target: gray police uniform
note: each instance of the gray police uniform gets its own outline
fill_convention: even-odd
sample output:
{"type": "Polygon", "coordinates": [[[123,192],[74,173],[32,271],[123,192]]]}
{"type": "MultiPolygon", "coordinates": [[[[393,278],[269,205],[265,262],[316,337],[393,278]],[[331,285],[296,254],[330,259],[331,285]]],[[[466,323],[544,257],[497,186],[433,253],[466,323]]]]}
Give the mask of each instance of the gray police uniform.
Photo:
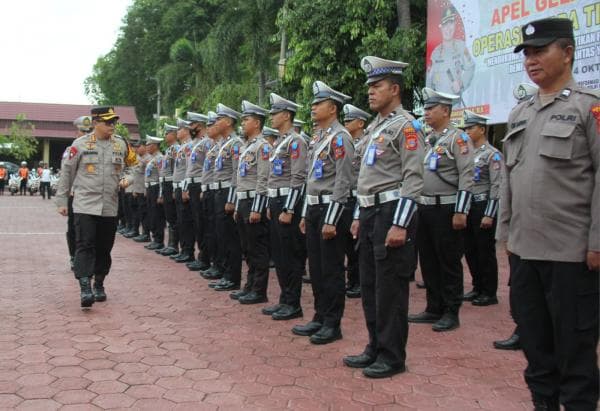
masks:
{"type": "MultiPolygon", "coordinates": [[[[503,165],[502,154],[486,140],[482,145],[474,149],[473,189],[472,204],[468,216],[465,234],[465,257],[472,277],[473,285],[472,297],[474,305],[488,305],[497,303],[496,295],[498,283],[498,272],[495,242],[495,230],[502,170],[503,165]],[[484,217],[488,217],[494,220],[492,227],[487,229],[481,228],[481,222],[484,217]]],[[[487,119],[465,110],[465,127],[479,124],[485,126],[487,119]]]]}
{"type": "MultiPolygon", "coordinates": [[[[162,156],[162,160],[159,171],[159,176],[160,188],[159,197],[162,197],[165,217],[168,227],[169,239],[167,247],[159,252],[162,255],[176,255],[179,251],[179,233],[177,227],[177,216],[173,191],[173,174],[177,150],[179,148],[178,144],[173,144],[166,148],[165,152],[162,156]]],[[[166,132],[172,132],[177,130],[177,126],[165,125],[166,132]]]]}
{"type": "Polygon", "coordinates": [[[161,249],[164,244],[164,239],[165,217],[162,205],[157,202],[160,192],[160,186],[159,175],[162,158],[162,152],[158,151],[153,155],[149,154],[150,158],[146,165],[145,174],[146,197],[147,201],[149,228],[153,236],[152,240],[156,245],[157,249],[161,249]]]}
{"type": "Polygon", "coordinates": [[[180,143],[176,154],[173,175],[173,194],[175,202],[177,217],[177,225],[179,233],[179,238],[181,246],[180,256],[175,258],[179,262],[185,262],[193,260],[194,252],[194,235],[192,214],[189,201],[184,202],[182,194],[185,184],[185,179],[188,161],[194,144],[192,140],[180,143]]]}
{"type": "MultiPolygon", "coordinates": [[[[469,86],[473,78],[475,70],[475,64],[464,41],[456,39],[446,42],[437,46],[431,54],[431,67],[427,74],[427,82],[428,86],[435,90],[448,93],[455,93],[462,94],[465,89],[469,86]],[[452,83],[457,80],[461,85],[461,89],[457,91],[452,89],[452,83]]],[[[460,102],[464,106],[465,102],[460,102]]]]}
{"type": "Polygon", "coordinates": [[[136,205],[134,219],[134,227],[138,228],[141,223],[142,229],[142,235],[147,237],[150,233],[148,215],[147,199],[145,195],[146,191],[145,182],[146,165],[150,161],[151,157],[147,152],[144,156],[138,156],[138,164],[133,169],[133,186],[134,200],[136,205]]]}
{"type": "Polygon", "coordinates": [[[111,264],[110,252],[113,246],[117,221],[118,201],[118,184],[123,167],[134,164],[135,159],[130,154],[126,141],[117,135],[105,140],[97,139],[94,134],[87,134],[75,140],[71,146],[64,152],[60,179],[55,200],[58,207],[67,207],[69,194],[73,188],[73,208],[75,225],[79,227],[80,233],[77,239],[74,268],[76,278],[99,276],[103,277],[108,274],[111,264]],[[93,225],[95,229],[89,229],[93,225]]]}
{"type": "Polygon", "coordinates": [[[586,264],[586,252],[600,250],[600,93],[580,87],[572,79],[561,91],[544,99],[539,94],[517,105],[510,114],[503,148],[507,172],[502,182],[497,239],[507,243],[508,250],[519,258],[518,267],[511,277],[511,301],[523,348],[528,361],[525,379],[534,397],[552,397],[558,408],[558,393],[560,388],[560,400],[567,409],[595,409],[598,401],[598,366],[596,348],[598,343],[599,273],[590,271],[586,264]]]}

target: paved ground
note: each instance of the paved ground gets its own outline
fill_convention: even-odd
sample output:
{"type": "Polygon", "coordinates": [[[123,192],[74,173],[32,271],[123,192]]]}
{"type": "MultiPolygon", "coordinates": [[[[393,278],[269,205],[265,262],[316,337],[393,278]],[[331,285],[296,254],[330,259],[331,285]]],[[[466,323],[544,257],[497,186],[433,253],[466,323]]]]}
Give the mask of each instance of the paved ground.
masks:
{"type": "MultiPolygon", "coordinates": [[[[79,310],[79,289],[68,268],[64,235],[66,220],[55,213],[53,204],[38,197],[18,197],[0,196],[0,409],[69,410],[131,408],[154,410],[276,410],[283,409],[334,410],[522,410],[531,409],[521,373],[525,363],[521,353],[493,350],[491,341],[510,334],[513,326],[508,314],[505,259],[502,255],[500,305],[480,308],[466,304],[461,311],[462,327],[455,332],[436,334],[427,326],[411,326],[409,339],[407,373],[376,381],[364,378],[360,371],[343,367],[341,357],[361,351],[367,339],[359,300],[348,300],[343,325],[344,340],[325,346],[312,346],[305,337],[294,337],[289,330],[297,321],[275,322],[259,313],[259,306],[240,306],[225,294],[208,290],[204,278],[119,236],[113,254],[113,269],[107,281],[108,302],[95,304],[90,313],[79,310]]],[[[424,308],[424,291],[412,289],[411,313],[424,308]]],[[[306,320],[312,316],[310,287],[305,285],[303,300],[306,320]]],[[[276,302],[277,284],[271,277],[269,298],[276,302]]]]}

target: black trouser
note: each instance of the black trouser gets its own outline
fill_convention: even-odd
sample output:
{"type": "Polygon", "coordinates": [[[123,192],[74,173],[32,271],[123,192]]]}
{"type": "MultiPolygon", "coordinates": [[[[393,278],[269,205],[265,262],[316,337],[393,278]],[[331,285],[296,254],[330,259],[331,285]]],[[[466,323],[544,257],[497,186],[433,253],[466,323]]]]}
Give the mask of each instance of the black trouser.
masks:
{"type": "Polygon", "coordinates": [[[173,196],[175,200],[177,221],[177,225],[179,232],[179,237],[181,245],[181,253],[192,255],[194,254],[194,231],[192,214],[189,201],[185,202],[183,201],[181,188],[176,188],[173,193],[173,196]]]}
{"type": "Polygon", "coordinates": [[[147,201],[146,197],[144,193],[134,193],[134,200],[136,205],[134,208],[135,212],[134,219],[134,223],[135,227],[139,227],[141,224],[143,234],[149,234],[149,225],[148,212],[147,201]]]}
{"type": "MultiPolygon", "coordinates": [[[[516,255],[511,253],[508,257],[509,267],[509,277],[508,286],[511,287],[512,279],[520,261],[520,258],[516,255]]],[[[514,321],[514,305],[515,307],[514,299],[509,292],[509,299],[510,313],[514,321]]],[[[519,328],[517,324],[513,334],[520,335],[519,328]]],[[[515,322],[516,324],[516,319],[515,322]]]]}
{"type": "MultiPolygon", "coordinates": [[[[343,234],[345,238],[346,271],[347,269],[347,284],[349,288],[360,284],[359,265],[359,259],[357,247],[357,240],[355,240],[349,230],[343,234]]],[[[349,198],[345,206],[346,210],[353,216],[356,203],[356,198],[349,198]]]]}
{"type": "Polygon", "coordinates": [[[139,220],[136,225],[137,202],[134,197],[132,192],[125,192],[125,217],[127,221],[128,229],[129,231],[134,230],[135,232],[139,232],[139,220]]]}
{"type": "Polygon", "coordinates": [[[67,230],[66,234],[67,244],[68,248],[70,257],[74,257],[76,250],[76,241],[75,226],[73,208],[73,197],[71,194],[68,198],[68,209],[67,230]]]}
{"type": "Polygon", "coordinates": [[[253,199],[247,199],[238,201],[238,215],[237,219],[240,238],[246,245],[246,260],[248,267],[248,277],[245,289],[248,291],[253,291],[262,296],[266,296],[268,283],[269,267],[269,229],[266,216],[266,210],[262,213],[260,222],[256,223],[249,223],[249,218],[253,199]]]}
{"type": "Polygon", "coordinates": [[[229,189],[223,188],[214,192],[214,196],[215,228],[218,245],[217,252],[217,261],[220,261],[224,279],[228,280],[236,284],[240,284],[241,280],[241,268],[242,262],[240,237],[232,214],[226,214],[225,210],[229,189]]]}
{"type": "Polygon", "coordinates": [[[177,221],[177,214],[173,190],[172,182],[162,182],[162,189],[163,203],[165,218],[168,224],[171,229],[178,230],[177,221]]]}
{"type": "Polygon", "coordinates": [[[426,311],[435,314],[451,313],[457,315],[462,303],[463,291],[463,270],[461,260],[463,252],[463,232],[452,228],[452,218],[454,214],[455,204],[446,205],[422,205],[418,206],[419,221],[417,238],[420,265],[426,287],[427,303],[426,311]]]}
{"type": "Polygon", "coordinates": [[[118,214],[117,214],[119,225],[123,226],[127,226],[128,224],[125,214],[125,192],[123,188],[119,188],[118,195],[118,214]]]}
{"type": "Polygon", "coordinates": [[[599,271],[591,272],[584,263],[527,260],[521,259],[511,281],[510,293],[514,303],[514,316],[519,327],[521,342],[528,364],[523,375],[533,396],[558,397],[567,411],[580,410],[596,410],[599,396],[599,374],[597,358],[597,349],[599,333],[599,271]]]}
{"type": "Polygon", "coordinates": [[[113,247],[115,237],[117,221],[117,217],[104,217],[86,214],[75,213],[74,217],[76,237],[76,251],[74,265],[75,276],[77,279],[85,277],[102,276],[108,275],[112,262],[110,253],[113,247]]]}
{"type": "Polygon", "coordinates": [[[305,246],[302,242],[302,236],[299,229],[300,214],[302,205],[300,200],[295,208],[291,224],[279,224],[279,216],[286,201],[287,196],[278,196],[280,197],[270,198],[269,204],[271,217],[270,223],[271,250],[281,291],[279,303],[289,305],[293,307],[300,307],[300,301],[302,286],[302,277],[305,266],[305,261],[302,250],[305,246]]]}
{"type": "Polygon", "coordinates": [[[154,242],[161,244],[164,244],[165,214],[164,216],[163,204],[158,204],[157,201],[160,189],[158,184],[147,187],[147,193],[146,197],[147,201],[148,217],[148,224],[150,232],[152,233],[154,242]]]}
{"type": "Polygon", "coordinates": [[[21,179],[20,184],[19,191],[20,195],[26,194],[27,190],[27,179],[21,179]]]}
{"type": "Polygon", "coordinates": [[[50,182],[40,182],[40,193],[45,200],[47,192],[47,195],[48,199],[51,199],[52,193],[51,194],[50,182]]]}
{"type": "Polygon", "coordinates": [[[345,276],[344,267],[346,239],[345,234],[349,231],[352,215],[348,210],[344,210],[341,217],[336,226],[336,236],[328,240],[323,239],[322,229],[329,204],[308,206],[305,219],[306,244],[308,256],[308,262],[314,299],[315,312],[313,320],[329,327],[339,327],[341,322],[345,306],[345,276]]]}
{"type": "Polygon", "coordinates": [[[406,346],[408,335],[408,319],[409,280],[416,266],[414,247],[418,215],[415,214],[407,230],[407,238],[404,246],[392,248],[385,246],[385,240],[392,223],[394,213],[398,202],[394,201],[375,206],[360,209],[359,249],[361,286],[361,296],[366,323],[369,334],[369,342],[365,350],[368,355],[375,357],[377,361],[396,366],[404,365],[406,358],[406,346]]]}
{"type": "Polygon", "coordinates": [[[210,189],[202,193],[202,201],[204,216],[206,222],[202,240],[203,244],[202,257],[202,262],[212,262],[217,268],[221,269],[222,267],[218,262],[217,258],[218,250],[218,243],[216,235],[216,223],[215,202],[214,197],[215,191],[210,189]]]}
{"type": "Polygon", "coordinates": [[[207,222],[203,198],[201,199],[201,183],[192,183],[188,185],[188,190],[190,198],[190,203],[193,221],[194,235],[197,245],[199,251],[198,260],[210,265],[210,256],[205,243],[205,231],[207,222]]]}
{"type": "Polygon", "coordinates": [[[4,193],[5,185],[5,181],[4,179],[0,179],[0,195],[3,195],[4,193]]]}
{"type": "Polygon", "coordinates": [[[487,229],[481,228],[481,221],[484,216],[485,209],[487,205],[487,201],[480,201],[478,202],[473,202],[467,218],[467,227],[464,235],[465,243],[465,256],[472,278],[473,289],[481,294],[492,297],[496,295],[498,284],[498,268],[496,255],[495,236],[496,220],[491,228],[487,229]]]}

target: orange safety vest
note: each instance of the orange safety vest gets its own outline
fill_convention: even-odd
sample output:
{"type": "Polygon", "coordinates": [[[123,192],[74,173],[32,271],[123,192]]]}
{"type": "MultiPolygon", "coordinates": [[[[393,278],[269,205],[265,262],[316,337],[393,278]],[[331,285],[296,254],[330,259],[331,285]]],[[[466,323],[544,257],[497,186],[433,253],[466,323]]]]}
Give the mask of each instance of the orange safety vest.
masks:
{"type": "Polygon", "coordinates": [[[0,168],[0,180],[4,180],[6,177],[6,169],[2,168],[0,168]]]}
{"type": "Polygon", "coordinates": [[[24,167],[20,168],[19,169],[19,176],[22,178],[28,178],[29,171],[28,168],[24,167]]]}

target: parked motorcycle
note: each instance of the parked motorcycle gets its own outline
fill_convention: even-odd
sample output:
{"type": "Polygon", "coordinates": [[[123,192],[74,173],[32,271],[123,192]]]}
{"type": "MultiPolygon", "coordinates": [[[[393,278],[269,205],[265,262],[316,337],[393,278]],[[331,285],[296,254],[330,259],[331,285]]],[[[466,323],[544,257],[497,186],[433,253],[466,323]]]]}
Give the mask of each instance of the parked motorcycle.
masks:
{"type": "Polygon", "coordinates": [[[8,189],[12,196],[13,195],[20,193],[19,192],[21,177],[15,174],[11,174],[8,184],[8,189]]]}

